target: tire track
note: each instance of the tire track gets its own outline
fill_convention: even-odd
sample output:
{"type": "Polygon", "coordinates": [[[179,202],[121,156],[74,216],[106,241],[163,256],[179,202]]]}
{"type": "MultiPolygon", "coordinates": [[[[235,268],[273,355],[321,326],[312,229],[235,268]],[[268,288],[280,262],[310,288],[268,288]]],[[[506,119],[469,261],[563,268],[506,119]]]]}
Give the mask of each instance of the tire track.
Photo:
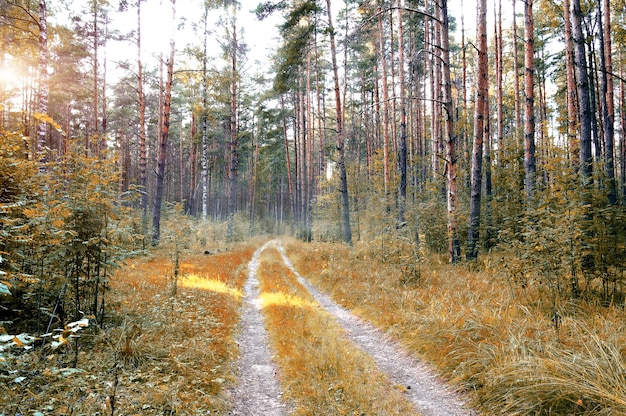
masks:
{"type": "Polygon", "coordinates": [[[238,370],[239,380],[231,392],[234,408],[230,414],[240,416],[283,416],[287,414],[288,408],[287,404],[281,401],[282,394],[277,377],[277,371],[272,359],[272,355],[269,348],[269,341],[263,318],[259,296],[259,283],[256,276],[259,265],[260,254],[273,242],[269,241],[257,249],[248,265],[248,278],[244,286],[244,299],[241,320],[241,330],[238,340],[240,351],[240,357],[238,363],[238,370]]]}
{"type": "Polygon", "coordinates": [[[374,359],[381,370],[387,374],[393,382],[406,388],[406,393],[416,406],[422,416],[473,416],[478,414],[467,407],[464,400],[457,394],[449,389],[434,373],[425,363],[411,356],[395,341],[381,333],[375,326],[363,321],[316,289],[299,274],[285,253],[281,243],[276,241],[276,246],[284,262],[297,278],[300,283],[307,289],[321,306],[333,315],[346,332],[346,336],[360,348],[374,359]]]}

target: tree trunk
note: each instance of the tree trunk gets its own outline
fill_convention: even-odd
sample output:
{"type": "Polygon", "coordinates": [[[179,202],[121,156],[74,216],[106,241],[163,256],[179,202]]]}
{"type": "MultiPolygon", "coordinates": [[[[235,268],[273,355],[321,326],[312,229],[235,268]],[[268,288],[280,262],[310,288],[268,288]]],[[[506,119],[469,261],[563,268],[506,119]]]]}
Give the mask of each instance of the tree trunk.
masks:
{"type": "Polygon", "coordinates": [[[483,144],[486,121],[489,80],[487,34],[487,21],[486,17],[487,5],[487,0],[478,0],[477,5],[477,29],[476,34],[478,55],[476,73],[478,78],[477,83],[474,117],[474,125],[471,180],[470,205],[470,215],[468,235],[468,246],[466,258],[472,260],[477,258],[481,211],[482,175],[483,144]]]}
{"type": "Polygon", "coordinates": [[[229,132],[230,134],[230,156],[229,179],[228,219],[227,234],[227,240],[232,242],[234,230],[234,216],[236,209],[236,184],[238,172],[238,139],[237,116],[237,53],[238,48],[236,20],[236,4],[233,2],[232,31],[232,38],[231,75],[231,92],[229,132]]]}
{"type": "Polygon", "coordinates": [[[609,203],[613,205],[617,203],[617,194],[615,177],[614,148],[614,139],[613,88],[612,81],[609,89],[609,79],[612,79],[612,74],[610,30],[610,8],[607,0],[605,0],[605,20],[602,19],[602,7],[601,0],[597,0],[598,34],[599,35],[600,59],[601,94],[600,95],[602,114],[602,122],[604,138],[604,155],[607,195],[609,203]]]}
{"type": "Polygon", "coordinates": [[[204,15],[203,55],[202,98],[203,105],[202,108],[202,125],[201,148],[201,217],[203,221],[207,219],[208,211],[208,154],[208,140],[207,136],[208,124],[208,100],[207,85],[208,81],[207,70],[207,42],[208,32],[207,28],[208,14],[208,4],[205,4],[204,15]]]}
{"type": "Polygon", "coordinates": [[[513,13],[512,22],[512,27],[513,33],[512,37],[513,49],[514,84],[514,95],[515,117],[515,149],[519,150],[519,139],[522,125],[521,118],[520,89],[519,61],[518,44],[517,29],[516,14],[515,10],[516,6],[516,0],[512,0],[513,13]]]}
{"type": "Polygon", "coordinates": [[[496,74],[496,81],[497,85],[496,90],[496,129],[498,149],[496,165],[502,167],[503,154],[505,146],[504,141],[504,125],[503,102],[503,47],[502,24],[502,9],[501,0],[498,0],[498,8],[496,16],[495,34],[496,42],[495,60],[496,74]]]}
{"type": "Polygon", "coordinates": [[[534,85],[534,35],[533,0],[526,0],[524,3],[524,11],[525,23],[524,27],[525,45],[525,73],[524,77],[525,93],[524,145],[525,188],[526,193],[526,197],[530,199],[533,195],[536,179],[535,133],[534,85]]]}
{"type": "Polygon", "coordinates": [[[342,212],[342,217],[344,236],[344,241],[348,244],[352,244],[352,234],[350,220],[349,199],[345,161],[344,148],[344,131],[343,112],[341,100],[336,52],[335,34],[332,22],[332,17],[331,0],[326,0],[327,5],[328,23],[328,28],[331,50],[331,58],[333,74],[335,99],[336,121],[337,147],[337,162],[340,178],[340,185],[342,212]]]}
{"type": "Polygon", "coordinates": [[[147,179],[147,159],[146,144],[145,99],[143,91],[143,71],[141,57],[141,1],[137,1],[137,59],[138,71],[137,75],[138,91],[139,115],[139,123],[140,167],[141,200],[140,205],[145,219],[147,214],[148,198],[147,179]]]}
{"type": "MultiPolygon", "coordinates": [[[[621,120],[622,133],[620,136],[619,148],[620,156],[620,181],[622,185],[622,205],[626,205],[626,83],[624,80],[624,68],[620,65],[619,73],[620,75],[620,100],[621,108],[620,112],[621,116],[621,120]]],[[[619,62],[622,62],[621,55],[621,51],[619,62]]]]}
{"type": "Polygon", "coordinates": [[[194,140],[196,132],[196,122],[194,112],[191,116],[190,140],[191,146],[190,145],[189,175],[188,185],[189,189],[187,207],[186,211],[187,215],[196,216],[196,206],[197,168],[197,163],[198,143],[194,140]]]}
{"type": "Polygon", "coordinates": [[[295,204],[295,195],[293,182],[293,176],[292,171],[290,150],[289,145],[288,134],[287,119],[285,113],[284,96],[285,95],[281,94],[280,99],[280,103],[281,107],[283,128],[283,134],[285,149],[285,154],[286,164],[288,183],[288,191],[290,198],[290,203],[292,215],[292,220],[295,220],[296,205],[295,204]]]}
{"type": "Polygon", "coordinates": [[[457,217],[457,199],[456,144],[456,138],[454,134],[451,80],[450,75],[449,26],[447,4],[447,0],[442,0],[439,8],[442,62],[444,117],[445,138],[447,181],[447,200],[448,222],[449,258],[451,263],[456,263],[460,258],[460,243],[458,234],[457,217]]]}
{"type": "MultiPolygon", "coordinates": [[[[383,153],[383,174],[385,201],[388,196],[388,186],[390,178],[389,165],[389,126],[390,122],[389,117],[389,100],[387,74],[387,67],[385,54],[382,19],[382,10],[378,9],[378,20],[379,54],[382,72],[381,75],[383,99],[382,102],[382,117],[383,153]]],[[[386,207],[388,203],[387,200],[385,203],[386,207]]]]}
{"type": "Polygon", "coordinates": [[[98,20],[97,16],[98,12],[98,2],[93,0],[93,37],[92,41],[93,51],[93,65],[92,69],[93,75],[93,116],[93,131],[91,136],[95,142],[90,144],[90,139],[88,134],[85,140],[87,140],[85,152],[88,158],[91,154],[91,146],[94,146],[97,150],[99,142],[98,109],[98,67],[99,63],[98,56],[98,47],[99,43],[98,30],[98,20]]]}
{"type": "Polygon", "coordinates": [[[250,167],[249,194],[249,232],[250,236],[254,236],[255,222],[255,211],[256,189],[257,176],[258,154],[258,140],[253,130],[252,144],[253,150],[250,167]]]}
{"type": "Polygon", "coordinates": [[[592,183],[593,164],[592,147],[591,117],[590,90],[585,50],[585,42],[582,27],[582,13],[580,4],[580,0],[573,0],[572,27],[572,32],[574,44],[575,60],[579,104],[580,136],[580,158],[581,174],[584,186],[586,186],[592,183]]]}
{"type": "Polygon", "coordinates": [[[153,246],[158,245],[161,236],[160,229],[161,208],[163,196],[165,167],[169,133],[171,109],[171,97],[173,81],[173,71],[175,51],[174,33],[175,11],[175,0],[171,0],[172,6],[172,33],[170,41],[170,54],[167,63],[167,78],[163,100],[161,133],[160,134],[157,158],[156,179],[152,224],[152,238],[151,242],[153,246]]]}
{"type": "MultiPolygon", "coordinates": [[[[49,56],[48,47],[47,5],[45,0],[39,0],[39,51],[38,74],[39,79],[37,112],[42,115],[47,115],[48,111],[48,106],[49,88],[48,81],[49,77],[48,72],[48,60],[49,56]]],[[[40,121],[37,126],[37,137],[34,148],[33,157],[42,162],[46,162],[45,149],[46,145],[47,125],[46,121],[40,121]]]]}
{"type": "Polygon", "coordinates": [[[405,210],[406,200],[407,178],[407,136],[405,86],[404,55],[404,43],[402,9],[402,0],[397,0],[398,34],[399,73],[400,107],[400,137],[398,161],[400,174],[399,191],[398,227],[403,227],[405,223],[405,210]]]}
{"type": "Polygon", "coordinates": [[[569,151],[571,155],[573,165],[576,166],[579,164],[580,152],[579,142],[576,129],[578,120],[577,100],[574,57],[574,48],[572,36],[570,9],[570,0],[563,0],[564,22],[565,46],[566,60],[567,98],[567,113],[568,117],[567,132],[569,151]]]}

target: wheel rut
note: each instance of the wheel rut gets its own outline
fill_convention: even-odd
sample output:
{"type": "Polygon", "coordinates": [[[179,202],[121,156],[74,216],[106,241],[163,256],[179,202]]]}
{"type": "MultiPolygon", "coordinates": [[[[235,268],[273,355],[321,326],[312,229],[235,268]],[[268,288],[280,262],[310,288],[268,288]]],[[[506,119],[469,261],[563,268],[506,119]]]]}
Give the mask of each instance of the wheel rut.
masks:
{"type": "Polygon", "coordinates": [[[455,392],[449,389],[441,379],[424,363],[410,356],[398,343],[382,333],[378,328],[360,319],[348,310],[339,305],[313,287],[309,282],[300,275],[287,256],[282,246],[279,242],[277,246],[285,264],[292,271],[299,281],[313,296],[320,305],[335,318],[344,330],[348,339],[373,358],[381,371],[387,374],[391,381],[404,388],[406,393],[413,402],[421,415],[426,416],[465,416],[478,414],[466,407],[466,402],[455,392]]]}
{"type": "Polygon", "coordinates": [[[230,414],[240,416],[282,416],[288,414],[288,405],[281,400],[282,394],[277,376],[277,370],[273,362],[269,346],[268,334],[266,330],[259,297],[259,283],[257,279],[257,272],[259,265],[259,257],[262,252],[271,242],[270,242],[257,249],[248,265],[248,278],[244,286],[244,301],[241,319],[241,330],[238,339],[240,354],[238,365],[238,383],[231,392],[232,398],[235,404],[234,408],[230,414]]]}
{"type": "Polygon", "coordinates": [[[461,395],[449,388],[426,364],[411,356],[396,342],[372,325],[360,319],[316,289],[298,273],[285,252],[279,240],[273,240],[266,243],[255,252],[248,266],[248,279],[244,287],[244,302],[241,321],[241,332],[238,340],[241,353],[238,364],[239,381],[232,391],[232,398],[235,405],[231,415],[257,415],[280,416],[287,415],[291,409],[291,405],[283,401],[276,367],[273,361],[259,296],[259,283],[256,276],[259,265],[260,254],[268,247],[273,246],[278,250],[285,265],[293,272],[297,279],[311,294],[324,310],[332,315],[344,330],[347,342],[352,342],[359,348],[373,358],[380,370],[387,374],[391,382],[402,387],[409,398],[415,405],[416,413],[425,416],[474,416],[478,414],[469,408],[461,395]]]}

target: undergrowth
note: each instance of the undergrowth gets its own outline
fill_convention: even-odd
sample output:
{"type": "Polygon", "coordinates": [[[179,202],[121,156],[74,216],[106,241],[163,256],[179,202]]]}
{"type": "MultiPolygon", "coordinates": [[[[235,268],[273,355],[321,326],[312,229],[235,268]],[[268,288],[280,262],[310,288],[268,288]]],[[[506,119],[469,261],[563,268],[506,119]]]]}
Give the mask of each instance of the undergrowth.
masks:
{"type": "Polygon", "coordinates": [[[224,391],[235,380],[233,364],[238,352],[234,337],[237,329],[242,287],[247,277],[247,265],[255,248],[252,244],[244,244],[228,250],[209,250],[187,247],[176,268],[171,248],[166,246],[152,252],[152,256],[129,260],[111,279],[110,309],[103,330],[94,325],[85,329],[75,341],[53,351],[46,349],[16,352],[16,358],[2,364],[0,375],[6,384],[0,392],[0,414],[18,414],[161,415],[165,414],[202,415],[213,413],[226,414],[231,405],[224,391]]]}
{"type": "Polygon", "coordinates": [[[286,398],[296,404],[295,415],[407,415],[416,413],[408,401],[377,369],[372,359],[353,346],[342,334],[342,330],[332,319],[329,314],[321,309],[310,294],[299,284],[291,271],[283,263],[277,250],[269,248],[262,253],[258,272],[262,301],[271,342],[275,350],[280,369],[282,384],[286,398]]]}
{"type": "Polygon", "coordinates": [[[425,256],[420,265],[419,278],[411,280],[408,285],[403,277],[403,264],[386,259],[383,263],[377,249],[362,243],[351,247],[320,243],[305,246],[293,240],[286,248],[294,264],[303,276],[328,293],[339,303],[392,334],[418,355],[432,363],[453,383],[468,392],[473,401],[485,414],[536,415],[570,414],[575,415],[626,414],[626,327],[623,320],[623,305],[608,306],[583,299],[561,303],[555,311],[554,301],[542,293],[539,286],[511,284],[505,270],[498,267],[494,255],[471,267],[449,265],[437,255],[425,256]]]}

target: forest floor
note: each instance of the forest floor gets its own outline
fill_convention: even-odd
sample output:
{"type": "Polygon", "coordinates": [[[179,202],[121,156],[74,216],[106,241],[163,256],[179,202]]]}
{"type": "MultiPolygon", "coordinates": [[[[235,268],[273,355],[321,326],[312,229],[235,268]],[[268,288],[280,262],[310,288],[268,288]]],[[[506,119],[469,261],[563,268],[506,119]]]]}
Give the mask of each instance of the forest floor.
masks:
{"type": "Polygon", "coordinates": [[[169,250],[156,251],[149,257],[131,260],[113,276],[108,318],[102,328],[92,323],[72,342],[51,352],[47,347],[25,350],[15,347],[10,358],[0,364],[0,415],[206,415],[210,414],[247,416],[260,415],[473,415],[462,396],[444,383],[430,367],[409,354],[380,330],[358,318],[315,288],[299,274],[279,240],[266,241],[256,240],[228,248],[206,252],[191,249],[182,257],[178,273],[174,274],[172,254],[169,250]]]}
{"type": "Polygon", "coordinates": [[[305,243],[288,237],[277,240],[256,239],[231,245],[207,238],[211,246],[184,242],[175,247],[164,245],[145,256],[129,260],[111,276],[104,323],[85,316],[89,324],[55,350],[24,335],[0,335],[0,415],[111,415],[225,415],[375,415],[574,414],[579,415],[626,414],[626,331],[622,304],[606,305],[587,299],[561,304],[556,323],[551,295],[539,281],[529,280],[523,285],[513,280],[517,258],[485,255],[484,261],[451,266],[442,255],[418,251],[406,243],[381,240],[349,246],[330,242],[305,243]]]}

